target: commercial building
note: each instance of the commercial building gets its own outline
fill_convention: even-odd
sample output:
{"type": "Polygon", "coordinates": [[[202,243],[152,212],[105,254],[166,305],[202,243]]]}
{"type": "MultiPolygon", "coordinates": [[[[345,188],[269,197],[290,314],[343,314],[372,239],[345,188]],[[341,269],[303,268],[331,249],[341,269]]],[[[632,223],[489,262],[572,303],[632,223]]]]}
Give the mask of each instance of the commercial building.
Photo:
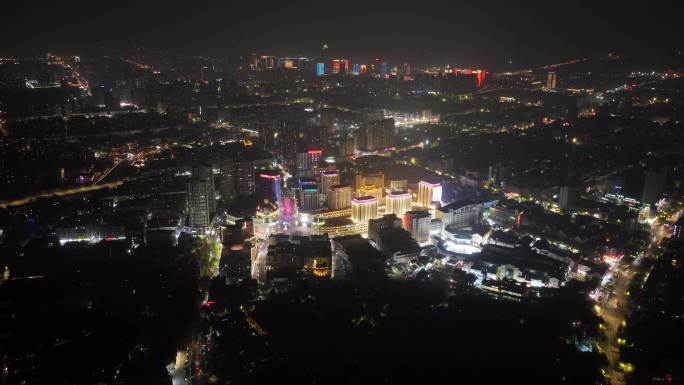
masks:
{"type": "Polygon", "coordinates": [[[680,239],[684,238],[684,217],[680,217],[677,221],[672,227],[672,233],[671,238],[674,239],[680,239]]]}
{"type": "Polygon", "coordinates": [[[368,222],[368,220],[377,218],[378,214],[378,202],[376,198],[372,196],[363,196],[354,198],[351,205],[352,209],[352,220],[355,222],[368,222]]]}
{"type": "Polygon", "coordinates": [[[350,186],[340,185],[335,185],[337,186],[332,186],[328,195],[328,208],[331,210],[339,210],[351,207],[352,194],[352,190],[350,186]]]}
{"type": "Polygon", "coordinates": [[[412,196],[410,192],[406,191],[393,191],[386,194],[385,207],[385,212],[388,214],[394,214],[398,217],[403,217],[404,213],[411,210],[412,196]]]}
{"type": "Polygon", "coordinates": [[[383,190],[380,186],[372,185],[365,185],[358,189],[356,193],[356,197],[371,196],[375,197],[378,202],[382,201],[383,194],[383,190]]]}
{"type": "Polygon", "coordinates": [[[333,186],[336,186],[340,184],[340,176],[339,172],[335,171],[325,171],[321,173],[321,179],[320,192],[324,194],[328,194],[333,186]]]}
{"type": "Polygon", "coordinates": [[[442,187],[440,183],[433,183],[420,180],[418,188],[418,202],[419,206],[426,208],[431,207],[432,202],[440,202],[442,195],[442,187]]]}
{"type": "Polygon", "coordinates": [[[257,172],[256,187],[257,192],[261,198],[268,199],[273,202],[279,202],[280,196],[280,188],[281,178],[280,171],[276,170],[260,170],[257,172]]]}
{"type": "Polygon", "coordinates": [[[403,217],[403,228],[410,233],[412,238],[416,240],[420,244],[428,242],[430,238],[431,222],[431,217],[429,212],[425,211],[407,211],[403,217]]]}
{"type": "Polygon", "coordinates": [[[315,179],[311,178],[300,178],[299,203],[299,207],[302,211],[307,212],[318,210],[320,207],[320,195],[318,191],[318,185],[315,179]]]}
{"type": "Polygon", "coordinates": [[[390,181],[390,185],[389,189],[392,191],[407,191],[408,189],[408,183],[406,179],[400,179],[398,180],[394,179],[390,181]]]}
{"type": "Polygon", "coordinates": [[[522,222],[523,209],[516,201],[502,201],[490,208],[488,220],[493,224],[500,227],[509,228],[519,226],[522,222]]]}
{"type": "Polygon", "coordinates": [[[483,204],[465,200],[463,201],[458,201],[437,209],[435,213],[437,219],[441,219],[443,228],[450,227],[456,228],[469,227],[481,222],[483,210],[483,204]]]}

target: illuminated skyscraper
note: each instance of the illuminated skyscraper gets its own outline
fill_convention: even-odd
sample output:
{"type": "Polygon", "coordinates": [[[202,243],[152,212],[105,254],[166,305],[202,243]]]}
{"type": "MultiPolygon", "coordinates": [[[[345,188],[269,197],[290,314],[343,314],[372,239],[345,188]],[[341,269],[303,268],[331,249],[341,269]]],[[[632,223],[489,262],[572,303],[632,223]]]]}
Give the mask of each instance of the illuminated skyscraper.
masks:
{"type": "Polygon", "coordinates": [[[385,214],[394,214],[399,218],[403,217],[404,213],[411,210],[411,204],[412,198],[410,193],[406,191],[396,191],[392,192],[389,192],[386,197],[385,214]]]}
{"type": "Polygon", "coordinates": [[[366,222],[371,219],[376,219],[378,216],[378,202],[376,198],[371,196],[364,197],[358,197],[353,199],[351,204],[352,212],[352,220],[357,223],[362,222],[360,223],[366,222]]]}
{"type": "Polygon", "coordinates": [[[419,181],[418,200],[418,204],[422,207],[426,208],[430,207],[432,202],[440,202],[442,194],[442,188],[441,184],[437,183],[431,183],[424,181],[419,181]]]}
{"type": "Polygon", "coordinates": [[[254,162],[250,161],[239,161],[236,168],[237,180],[237,188],[239,196],[249,196],[255,194],[255,171],[254,162]]]}
{"type": "Polygon", "coordinates": [[[351,72],[356,75],[360,74],[360,65],[358,63],[354,63],[352,66],[352,70],[351,72]]]}
{"type": "Polygon", "coordinates": [[[335,171],[326,171],[321,173],[321,181],[320,192],[324,194],[328,194],[332,187],[340,184],[340,176],[339,172],[335,171]]]}
{"type": "Polygon", "coordinates": [[[260,170],[256,179],[256,188],[259,193],[260,197],[266,198],[275,203],[279,202],[280,194],[280,188],[281,176],[279,171],[275,170],[260,170]]]}
{"type": "Polygon", "coordinates": [[[352,191],[351,186],[338,185],[336,186],[332,186],[328,195],[328,208],[331,210],[339,210],[351,207],[352,191]]]}
{"type": "Polygon", "coordinates": [[[547,76],[547,79],[546,88],[550,90],[556,89],[556,76],[557,76],[555,72],[549,72],[547,76]]]}
{"type": "Polygon", "coordinates": [[[215,212],[215,195],[213,177],[213,171],[211,167],[207,165],[198,165],[193,167],[192,172],[192,179],[187,185],[187,201],[189,225],[195,228],[200,228],[209,226],[212,218],[215,212]]]}
{"type": "Polygon", "coordinates": [[[380,66],[380,74],[382,78],[388,77],[389,73],[389,67],[387,62],[382,62],[380,66]]]}
{"type": "Polygon", "coordinates": [[[424,243],[429,241],[431,226],[431,217],[429,212],[425,211],[407,211],[403,217],[403,226],[406,231],[410,232],[412,237],[419,243],[424,243]]]}
{"type": "Polygon", "coordinates": [[[317,63],[316,66],[316,75],[320,77],[325,75],[325,64],[323,63],[317,63]]]}
{"type": "Polygon", "coordinates": [[[340,72],[341,67],[341,63],[340,59],[333,59],[332,62],[332,68],[331,73],[334,74],[339,74],[340,72]]]}
{"type": "Polygon", "coordinates": [[[315,179],[311,178],[300,178],[300,187],[299,206],[302,211],[312,211],[316,210],[320,208],[320,196],[318,190],[318,186],[315,179]]]}
{"type": "Polygon", "coordinates": [[[318,175],[322,159],[322,149],[310,149],[305,152],[298,152],[296,156],[297,170],[298,176],[303,177],[312,177],[318,175]]]}
{"type": "Polygon", "coordinates": [[[204,180],[193,180],[187,184],[188,212],[188,222],[190,227],[197,228],[202,228],[210,225],[210,213],[209,209],[210,193],[204,180]]]}
{"type": "Polygon", "coordinates": [[[192,176],[193,180],[200,181],[207,184],[207,192],[210,198],[208,202],[209,215],[212,216],[216,212],[215,191],[215,186],[214,181],[213,170],[212,166],[207,164],[208,165],[197,165],[193,166],[192,171],[192,176]]]}

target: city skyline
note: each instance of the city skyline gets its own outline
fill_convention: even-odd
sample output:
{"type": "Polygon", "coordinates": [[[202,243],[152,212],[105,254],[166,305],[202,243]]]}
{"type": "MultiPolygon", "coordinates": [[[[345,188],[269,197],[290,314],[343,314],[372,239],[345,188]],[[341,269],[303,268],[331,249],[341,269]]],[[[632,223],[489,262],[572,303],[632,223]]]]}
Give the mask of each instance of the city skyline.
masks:
{"type": "Polygon", "coordinates": [[[233,58],[255,51],[279,54],[315,54],[326,44],[331,52],[369,58],[382,57],[393,60],[447,62],[465,66],[486,66],[496,71],[607,53],[633,53],[640,50],[659,50],[665,47],[675,54],[683,48],[677,34],[675,18],[682,5],[675,1],[658,0],[636,11],[624,3],[613,1],[594,3],[582,1],[556,4],[552,7],[541,1],[516,3],[499,1],[434,3],[431,7],[385,7],[377,3],[331,5],[318,2],[277,3],[261,7],[247,3],[210,2],[198,4],[178,0],[170,2],[119,2],[106,4],[80,1],[68,8],[47,0],[31,7],[19,2],[8,2],[2,15],[0,48],[7,54],[18,53],[35,54],[37,50],[60,50],[66,53],[140,49],[182,52],[191,55],[214,55],[233,58]],[[13,14],[29,16],[15,18],[13,14]]]}

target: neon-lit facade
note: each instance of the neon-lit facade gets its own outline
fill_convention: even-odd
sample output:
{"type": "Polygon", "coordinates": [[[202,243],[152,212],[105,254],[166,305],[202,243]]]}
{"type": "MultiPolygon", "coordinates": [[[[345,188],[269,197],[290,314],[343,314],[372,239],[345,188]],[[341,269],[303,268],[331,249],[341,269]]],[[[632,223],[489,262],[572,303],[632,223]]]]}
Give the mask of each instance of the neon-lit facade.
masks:
{"type": "Polygon", "coordinates": [[[394,192],[389,192],[386,197],[385,204],[385,210],[386,214],[394,214],[398,217],[401,218],[406,212],[411,210],[411,205],[412,197],[410,192],[404,191],[396,191],[394,192]]]}
{"type": "Polygon", "coordinates": [[[378,216],[378,202],[376,198],[371,196],[367,196],[363,197],[357,197],[352,200],[352,219],[355,223],[366,222],[371,219],[376,219],[378,216]]]}
{"type": "Polygon", "coordinates": [[[422,207],[430,207],[432,202],[441,202],[442,192],[442,188],[441,184],[437,183],[432,183],[424,181],[419,181],[418,204],[422,207]]]}
{"type": "Polygon", "coordinates": [[[323,63],[317,63],[316,66],[316,72],[317,76],[324,76],[325,74],[325,64],[323,63]]]}

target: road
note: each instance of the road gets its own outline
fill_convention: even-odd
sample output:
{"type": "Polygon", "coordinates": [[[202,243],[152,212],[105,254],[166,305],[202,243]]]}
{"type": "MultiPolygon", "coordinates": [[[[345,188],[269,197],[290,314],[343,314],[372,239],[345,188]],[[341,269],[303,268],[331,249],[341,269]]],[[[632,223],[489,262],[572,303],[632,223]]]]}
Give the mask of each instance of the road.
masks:
{"type": "Polygon", "coordinates": [[[618,342],[618,332],[622,322],[627,318],[630,308],[629,302],[630,298],[627,291],[634,277],[642,268],[641,261],[645,258],[651,258],[659,243],[664,238],[666,233],[661,225],[656,222],[651,227],[652,241],[645,253],[637,257],[633,263],[629,266],[625,266],[617,264],[614,270],[614,287],[612,293],[608,295],[598,304],[598,314],[602,317],[605,330],[606,341],[602,348],[608,360],[608,366],[605,370],[610,379],[612,385],[625,385],[625,373],[619,369],[620,355],[620,346],[618,342]]]}
{"type": "Polygon", "coordinates": [[[42,198],[60,197],[96,191],[108,188],[112,188],[120,186],[123,182],[121,180],[104,184],[84,186],[61,190],[55,190],[37,193],[33,195],[10,201],[0,201],[0,208],[4,208],[20,206],[34,202],[42,198]]]}

